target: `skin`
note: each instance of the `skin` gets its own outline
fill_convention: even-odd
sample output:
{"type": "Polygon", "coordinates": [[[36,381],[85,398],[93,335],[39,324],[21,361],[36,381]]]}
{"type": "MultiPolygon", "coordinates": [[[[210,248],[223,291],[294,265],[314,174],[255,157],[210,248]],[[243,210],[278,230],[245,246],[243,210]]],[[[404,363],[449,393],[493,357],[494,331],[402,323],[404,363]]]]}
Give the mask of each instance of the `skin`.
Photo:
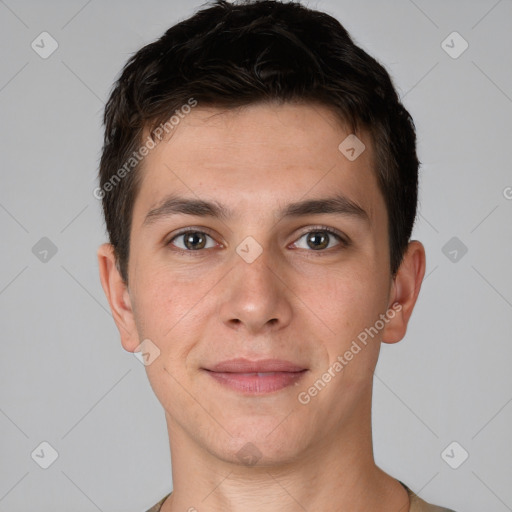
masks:
{"type": "Polygon", "coordinates": [[[226,111],[197,107],[181,121],[168,140],[157,145],[143,161],[141,189],[134,204],[127,287],[116,268],[112,247],[106,243],[97,250],[101,281],[126,351],[135,352],[143,339],[150,339],[161,353],[146,369],[149,381],[165,411],[172,459],[173,491],[161,511],[241,511],[293,512],[305,510],[408,512],[409,498],[400,483],[376,466],[373,456],[371,424],[372,381],[381,343],[394,343],[403,339],[425,273],[425,252],[421,242],[411,241],[395,279],[390,274],[387,211],[375,177],[372,142],[366,132],[356,134],[367,148],[351,162],[337,148],[349,133],[326,107],[310,104],[257,105],[226,111]],[[298,363],[309,369],[301,381],[284,389],[264,395],[246,396],[220,385],[200,368],[237,357],[252,359],[278,358],[298,363]],[[298,402],[297,393],[305,391],[351,346],[352,341],[397,302],[402,308],[306,406],[298,402]],[[172,192],[188,198],[215,201],[234,211],[230,219],[175,214],[144,225],[145,215],[172,192]],[[279,220],[279,211],[291,202],[332,196],[340,192],[368,212],[368,222],[353,215],[319,213],[279,220]],[[319,224],[339,231],[352,242],[347,247],[330,234],[327,249],[308,245],[307,231],[319,231],[319,224]],[[173,238],[174,245],[166,245],[180,229],[191,226],[208,235],[205,248],[185,252],[184,237],[173,238]],[[259,257],[249,264],[235,250],[250,235],[263,249],[259,257]],[[257,447],[259,459],[252,466],[239,459],[237,452],[248,442],[257,447]]]}

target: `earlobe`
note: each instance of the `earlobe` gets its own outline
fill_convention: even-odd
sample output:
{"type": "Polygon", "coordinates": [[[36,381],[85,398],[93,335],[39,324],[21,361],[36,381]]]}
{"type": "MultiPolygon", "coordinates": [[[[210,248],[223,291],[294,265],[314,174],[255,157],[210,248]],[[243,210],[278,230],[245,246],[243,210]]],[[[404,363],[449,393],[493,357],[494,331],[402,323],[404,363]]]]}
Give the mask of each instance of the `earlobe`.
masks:
{"type": "Polygon", "coordinates": [[[97,252],[99,271],[102,287],[109,303],[113,317],[120,334],[123,347],[130,352],[134,352],[139,345],[139,341],[135,323],[129,294],[127,286],[123,280],[116,264],[116,260],[113,245],[106,243],[100,246],[97,252]]]}
{"type": "Polygon", "coordinates": [[[389,314],[390,319],[382,333],[382,341],[385,343],[395,343],[403,339],[406,333],[408,323],[418,297],[425,271],[426,260],[424,246],[418,241],[411,241],[408,246],[404,257],[392,284],[392,291],[388,308],[389,312],[394,309],[395,313],[392,319],[389,314]],[[394,304],[399,303],[400,309],[394,304]]]}

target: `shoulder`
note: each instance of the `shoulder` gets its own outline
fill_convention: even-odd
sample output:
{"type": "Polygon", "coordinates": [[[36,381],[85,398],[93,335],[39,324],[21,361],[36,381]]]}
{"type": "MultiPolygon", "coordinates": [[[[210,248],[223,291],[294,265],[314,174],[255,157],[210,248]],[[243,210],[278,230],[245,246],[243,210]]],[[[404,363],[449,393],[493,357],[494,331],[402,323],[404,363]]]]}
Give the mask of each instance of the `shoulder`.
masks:
{"type": "Polygon", "coordinates": [[[409,495],[410,503],[410,507],[409,512],[456,512],[451,509],[446,508],[428,503],[420,498],[411,490],[404,484],[400,481],[407,491],[409,495]]]}
{"type": "Polygon", "coordinates": [[[169,494],[165,496],[158,502],[145,512],[160,512],[160,510],[164,502],[168,496],[170,496],[171,493],[169,493],[169,494]]]}

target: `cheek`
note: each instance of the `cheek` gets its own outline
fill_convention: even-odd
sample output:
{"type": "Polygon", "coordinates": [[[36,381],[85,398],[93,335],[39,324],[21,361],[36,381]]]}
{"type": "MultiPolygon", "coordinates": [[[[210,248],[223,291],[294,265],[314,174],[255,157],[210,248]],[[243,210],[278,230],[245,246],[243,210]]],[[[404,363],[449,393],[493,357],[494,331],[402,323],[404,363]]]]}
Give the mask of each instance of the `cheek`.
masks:
{"type": "Polygon", "coordinates": [[[303,276],[301,284],[297,283],[297,294],[313,314],[312,318],[328,327],[326,345],[330,360],[335,358],[346,350],[357,336],[367,328],[371,327],[385,310],[386,304],[386,290],[381,274],[370,267],[354,266],[334,270],[332,269],[317,269],[315,275],[303,276]]]}
{"type": "Polygon", "coordinates": [[[155,258],[148,259],[144,267],[139,267],[139,271],[135,277],[135,281],[137,286],[136,295],[141,308],[146,316],[150,316],[157,321],[161,319],[162,321],[181,314],[192,306],[195,295],[201,293],[202,282],[189,274],[187,279],[178,271],[169,267],[155,258]]]}
{"type": "Polygon", "coordinates": [[[169,363],[174,360],[178,360],[186,355],[194,341],[200,337],[200,333],[208,313],[206,309],[212,307],[212,297],[215,291],[214,284],[218,281],[212,273],[200,276],[185,272],[170,269],[164,266],[152,264],[138,274],[135,281],[135,303],[134,314],[138,332],[141,337],[148,338],[154,342],[166,356],[169,363]]]}
{"type": "Polygon", "coordinates": [[[307,275],[303,275],[304,280],[301,289],[302,296],[316,305],[318,309],[339,325],[350,324],[361,315],[371,313],[375,302],[379,302],[378,294],[382,289],[374,277],[375,273],[370,268],[353,265],[341,266],[337,268],[326,268],[314,269],[307,275]]]}
{"type": "Polygon", "coordinates": [[[163,340],[172,335],[173,327],[186,312],[187,306],[187,299],[184,295],[183,287],[176,284],[169,273],[159,271],[153,267],[139,273],[134,277],[132,293],[135,300],[134,309],[135,322],[140,336],[152,339],[162,350],[164,346],[163,340]]]}

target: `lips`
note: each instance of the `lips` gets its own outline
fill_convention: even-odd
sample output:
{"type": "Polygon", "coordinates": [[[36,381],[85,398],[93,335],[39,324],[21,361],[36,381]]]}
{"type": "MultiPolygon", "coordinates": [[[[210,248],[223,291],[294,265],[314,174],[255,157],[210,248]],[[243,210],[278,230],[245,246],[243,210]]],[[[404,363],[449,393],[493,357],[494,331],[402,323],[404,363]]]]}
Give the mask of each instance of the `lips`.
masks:
{"type": "Polygon", "coordinates": [[[252,361],[242,358],[238,358],[216,364],[209,368],[205,368],[209,376],[222,385],[238,392],[245,394],[255,394],[257,395],[277,391],[287,387],[297,382],[308,371],[307,368],[289,361],[274,359],[269,359],[257,361],[252,361]]]}
{"type": "Polygon", "coordinates": [[[256,373],[279,372],[299,372],[305,370],[306,368],[288,361],[275,359],[269,359],[257,361],[252,361],[242,358],[238,358],[219,363],[207,369],[214,372],[229,373],[256,373]]]}

